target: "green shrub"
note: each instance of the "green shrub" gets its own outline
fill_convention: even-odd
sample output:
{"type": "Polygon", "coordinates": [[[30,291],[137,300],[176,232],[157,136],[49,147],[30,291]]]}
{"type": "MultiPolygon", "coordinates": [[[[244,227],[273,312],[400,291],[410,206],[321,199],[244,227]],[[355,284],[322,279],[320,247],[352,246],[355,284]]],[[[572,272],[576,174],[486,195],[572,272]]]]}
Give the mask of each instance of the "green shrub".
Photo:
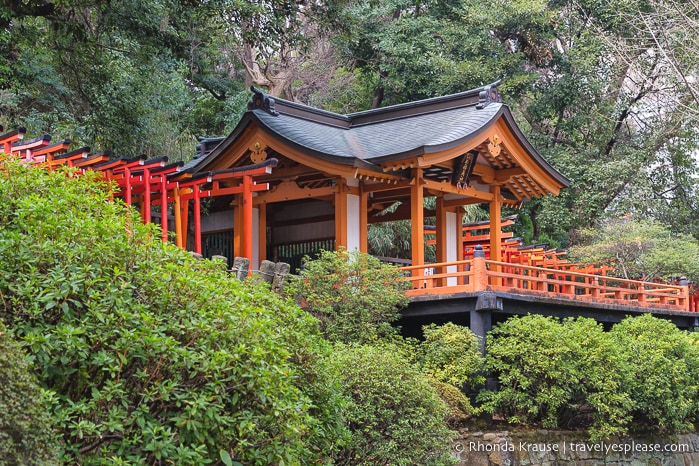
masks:
{"type": "Polygon", "coordinates": [[[334,459],[338,465],[434,465],[453,464],[453,457],[449,454],[450,442],[454,436],[445,423],[446,408],[427,378],[408,362],[400,350],[390,345],[374,346],[352,346],[336,343],[333,359],[337,366],[348,402],[345,415],[352,437],[334,459]]]}
{"type": "Polygon", "coordinates": [[[628,318],[613,327],[609,336],[621,352],[624,378],[623,388],[633,402],[632,413],[635,426],[642,426],[646,429],[656,428],[665,433],[673,433],[688,429],[699,411],[699,401],[697,397],[699,389],[699,349],[694,338],[686,332],[678,330],[672,322],[646,314],[640,317],[628,318]]]}
{"type": "Polygon", "coordinates": [[[373,257],[355,250],[350,252],[342,249],[334,252],[323,251],[317,259],[306,261],[304,271],[291,288],[301,298],[303,308],[318,318],[321,322],[323,333],[331,341],[365,343],[388,336],[395,335],[396,331],[390,324],[399,318],[399,310],[408,304],[408,300],[404,292],[407,284],[400,270],[373,257]]]}
{"type": "Polygon", "coordinates": [[[39,465],[43,466],[58,465],[59,449],[57,439],[52,429],[51,419],[46,410],[46,404],[35,378],[30,371],[30,367],[19,345],[12,340],[4,325],[0,321],[0,465],[39,465]]]}
{"type": "Polygon", "coordinates": [[[483,358],[481,352],[479,338],[466,327],[456,325],[451,322],[440,326],[433,324],[423,327],[424,340],[420,343],[419,350],[423,371],[437,380],[460,387],[466,385],[473,388],[485,382],[483,375],[483,358]]]}
{"type": "Polygon", "coordinates": [[[611,368],[619,368],[622,362],[602,327],[593,320],[584,318],[570,319],[559,322],[552,318],[534,315],[512,318],[493,329],[489,334],[487,352],[487,369],[499,380],[498,392],[483,392],[480,396],[486,411],[503,415],[509,422],[525,424],[541,423],[547,428],[591,426],[592,437],[602,437],[625,432],[629,417],[630,400],[624,390],[622,372],[611,368]]]}
{"type": "Polygon", "coordinates": [[[64,462],[84,464],[235,464],[313,464],[331,455],[343,431],[336,380],[327,367],[328,344],[319,336],[315,319],[296,307],[271,296],[264,288],[244,285],[231,278],[215,262],[194,260],[189,254],[161,241],[155,227],[141,224],[136,213],[117,202],[109,202],[107,189],[92,176],[70,178],[63,172],[50,173],[9,163],[0,184],[0,291],[4,299],[0,317],[11,325],[32,358],[41,384],[53,393],[49,411],[66,444],[64,462]]]}
{"type": "Polygon", "coordinates": [[[446,421],[448,426],[453,429],[461,427],[467,420],[471,418],[474,413],[474,409],[471,405],[469,398],[458,388],[453,385],[432,379],[429,381],[435,391],[447,406],[446,421]]]}

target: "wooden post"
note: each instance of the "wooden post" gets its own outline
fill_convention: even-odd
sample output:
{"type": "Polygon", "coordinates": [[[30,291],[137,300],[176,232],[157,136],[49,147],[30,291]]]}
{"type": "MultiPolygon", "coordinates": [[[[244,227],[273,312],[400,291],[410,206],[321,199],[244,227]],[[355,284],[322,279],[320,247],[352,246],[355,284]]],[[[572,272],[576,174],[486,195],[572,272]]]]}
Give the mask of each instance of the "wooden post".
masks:
{"type": "Polygon", "coordinates": [[[234,257],[242,255],[242,241],[243,219],[242,194],[235,195],[234,206],[234,221],[233,244],[233,253],[234,257]]]}
{"type": "Polygon", "coordinates": [[[201,210],[200,187],[197,183],[193,186],[194,194],[194,220],[195,252],[198,254],[202,254],[201,219],[201,210]]]}
{"type": "Polygon", "coordinates": [[[502,260],[502,234],[500,198],[500,185],[491,185],[491,192],[494,197],[490,204],[490,259],[499,262],[502,260]]]}
{"type": "Polygon", "coordinates": [[[412,170],[411,203],[411,211],[412,233],[411,241],[412,257],[412,265],[424,265],[424,195],[422,181],[423,183],[423,173],[421,168],[415,168],[412,170]]]}
{"type": "Polygon", "coordinates": [[[179,188],[174,188],[174,212],[175,222],[176,244],[177,246],[184,249],[182,241],[182,224],[181,217],[182,217],[180,192],[179,188]]]}
{"type": "Polygon", "coordinates": [[[143,205],[143,220],[145,224],[151,222],[151,192],[150,169],[148,168],[144,168],[143,177],[144,184],[143,205]]]}
{"type": "Polygon", "coordinates": [[[124,177],[125,185],[124,189],[125,193],[125,202],[128,206],[132,204],[131,180],[131,171],[129,167],[125,167],[124,172],[124,177]]]}
{"type": "Polygon", "coordinates": [[[167,214],[168,206],[167,183],[167,177],[163,174],[161,177],[160,185],[161,199],[161,220],[162,240],[167,243],[168,240],[168,218],[167,214]]]}
{"type": "MultiPolygon", "coordinates": [[[[493,199],[490,203],[490,260],[498,262],[502,262],[502,231],[501,216],[500,193],[500,185],[491,185],[491,192],[493,195],[493,199]]],[[[501,278],[495,278],[493,284],[496,285],[501,285],[501,278]]],[[[499,272],[500,270],[500,266],[494,266],[494,271],[499,272]]]]}
{"type": "Polygon", "coordinates": [[[485,259],[485,254],[481,245],[477,245],[474,249],[473,260],[474,291],[483,291],[487,290],[488,284],[488,280],[485,259]]]}
{"type": "MultiPolygon", "coordinates": [[[[189,211],[189,201],[188,199],[180,203],[181,212],[181,220],[182,224],[181,228],[182,246],[183,250],[187,248],[188,229],[189,211]]],[[[184,188],[186,192],[181,194],[188,194],[192,191],[188,188],[184,188]]]]}
{"type": "Polygon", "coordinates": [[[243,238],[243,255],[252,262],[253,250],[253,213],[252,190],[252,185],[253,181],[251,175],[245,175],[243,178],[243,194],[242,198],[243,218],[243,230],[242,234],[243,238]]]}
{"type": "MultiPolygon", "coordinates": [[[[442,196],[438,196],[436,199],[436,233],[435,237],[436,241],[436,262],[441,263],[448,262],[447,253],[447,230],[446,226],[447,222],[446,217],[447,212],[444,206],[444,200],[442,196]]],[[[446,267],[440,267],[435,273],[443,274],[447,272],[446,267]]],[[[446,278],[439,280],[437,286],[446,286],[446,278]]]]}
{"type": "Polygon", "coordinates": [[[347,248],[347,193],[345,181],[344,179],[337,179],[335,187],[335,233],[336,249],[343,247],[347,248]]]}

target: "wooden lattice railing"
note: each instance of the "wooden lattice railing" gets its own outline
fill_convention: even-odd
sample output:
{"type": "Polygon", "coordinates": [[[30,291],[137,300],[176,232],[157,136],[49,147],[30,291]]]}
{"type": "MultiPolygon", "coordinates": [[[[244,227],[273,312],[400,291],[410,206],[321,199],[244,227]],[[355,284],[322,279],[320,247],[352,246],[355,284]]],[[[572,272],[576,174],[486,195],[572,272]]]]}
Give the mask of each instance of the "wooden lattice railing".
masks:
{"type": "Polygon", "coordinates": [[[698,312],[696,302],[690,300],[688,286],[636,281],[600,275],[492,261],[476,254],[472,260],[410,266],[402,268],[413,287],[406,292],[411,297],[428,294],[444,294],[462,292],[491,291],[544,295],[555,298],[653,308],[680,310],[698,312]]]}

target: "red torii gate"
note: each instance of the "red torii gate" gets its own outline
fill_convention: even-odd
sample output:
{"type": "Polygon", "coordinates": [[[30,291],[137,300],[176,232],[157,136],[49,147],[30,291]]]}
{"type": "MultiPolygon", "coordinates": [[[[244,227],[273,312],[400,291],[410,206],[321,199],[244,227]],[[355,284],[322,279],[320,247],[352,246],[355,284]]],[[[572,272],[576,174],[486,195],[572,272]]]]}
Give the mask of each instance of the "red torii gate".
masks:
{"type": "Polygon", "coordinates": [[[92,154],[88,146],[66,153],[71,143],[68,138],[51,145],[51,137],[47,135],[24,141],[25,128],[19,128],[13,131],[0,135],[0,146],[6,154],[21,157],[25,163],[43,167],[51,170],[60,165],[77,168],[83,173],[87,170],[101,172],[106,181],[116,183],[119,189],[115,196],[123,198],[126,204],[133,205],[135,196],[139,198],[143,223],[151,221],[151,205],[160,205],[162,240],[168,242],[168,203],[174,203],[176,234],[175,240],[178,247],[186,248],[189,201],[193,201],[195,252],[201,254],[202,250],[201,231],[201,199],[219,196],[242,194],[242,255],[252,260],[253,244],[253,192],[266,191],[269,187],[268,183],[256,184],[254,176],[270,174],[278,161],[272,158],[257,164],[230,169],[198,173],[181,172],[183,162],[167,164],[167,156],[149,160],[146,155],[110,160],[110,152],[92,154]]]}

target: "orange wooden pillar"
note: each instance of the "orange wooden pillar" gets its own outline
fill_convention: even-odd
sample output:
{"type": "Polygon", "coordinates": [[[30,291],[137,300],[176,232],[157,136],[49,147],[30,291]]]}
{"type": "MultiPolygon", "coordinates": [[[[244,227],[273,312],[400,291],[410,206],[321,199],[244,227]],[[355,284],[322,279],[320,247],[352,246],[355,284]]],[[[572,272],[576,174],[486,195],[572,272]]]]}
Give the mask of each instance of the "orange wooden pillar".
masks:
{"type": "Polygon", "coordinates": [[[335,204],[335,235],[336,249],[339,249],[340,247],[347,248],[347,187],[344,179],[337,179],[335,186],[335,194],[334,198],[335,204]]]}
{"type": "Polygon", "coordinates": [[[412,257],[412,265],[424,265],[424,203],[423,180],[423,172],[421,168],[412,168],[411,193],[411,211],[412,233],[411,243],[412,257]]]}
{"type": "Polygon", "coordinates": [[[193,204],[194,212],[194,228],[195,250],[196,254],[202,254],[202,239],[201,216],[201,205],[200,186],[196,183],[193,187],[194,193],[194,206],[193,204]]]}
{"type": "Polygon", "coordinates": [[[183,237],[182,232],[182,203],[180,195],[180,189],[175,187],[174,192],[174,212],[175,222],[176,244],[178,247],[183,248],[185,247],[182,240],[183,237]]]}
{"type": "Polygon", "coordinates": [[[151,222],[151,180],[150,169],[144,166],[143,175],[143,183],[144,187],[143,200],[143,222],[147,224],[151,222]]]}
{"type": "MultiPolygon", "coordinates": [[[[491,192],[493,195],[493,199],[490,203],[490,260],[498,262],[502,262],[502,228],[501,215],[500,192],[500,185],[491,185],[491,192]]],[[[494,278],[493,285],[501,285],[501,278],[494,278]]],[[[501,267],[495,266],[493,271],[499,272],[501,267]]]]}
{"type": "Polygon", "coordinates": [[[242,234],[243,227],[242,196],[240,194],[235,196],[233,203],[234,207],[233,243],[233,256],[241,256],[243,247],[242,244],[243,239],[242,234]]]}
{"type": "Polygon", "coordinates": [[[165,174],[162,174],[160,180],[160,193],[161,197],[160,199],[161,219],[162,241],[167,243],[168,239],[168,201],[167,182],[167,178],[165,174]]]}
{"type": "Polygon", "coordinates": [[[500,185],[491,185],[491,192],[493,195],[493,199],[490,203],[490,259],[494,261],[502,261],[502,232],[500,194],[500,185]]]}
{"type": "MultiPolygon", "coordinates": [[[[444,201],[443,196],[437,196],[436,201],[436,229],[435,233],[436,245],[436,262],[439,263],[448,262],[449,260],[447,253],[448,249],[447,238],[448,238],[447,223],[447,211],[444,205],[444,201]]],[[[435,273],[441,274],[447,272],[446,267],[440,267],[435,273]]],[[[446,279],[440,279],[438,282],[438,286],[446,286],[446,279]]]]}
{"type": "MultiPolygon", "coordinates": [[[[243,256],[249,259],[252,263],[253,257],[253,212],[252,189],[253,181],[251,175],[243,175],[243,182],[242,204],[243,216],[242,229],[243,256]]],[[[249,275],[252,270],[252,264],[249,270],[249,275]]]]}
{"type": "MultiPolygon", "coordinates": [[[[187,248],[187,244],[189,224],[189,197],[185,197],[184,203],[181,199],[180,206],[181,213],[180,218],[181,222],[180,233],[182,240],[181,248],[185,249],[187,248]]],[[[192,192],[191,188],[185,188],[181,190],[180,195],[186,194],[190,194],[192,192]]]]}

